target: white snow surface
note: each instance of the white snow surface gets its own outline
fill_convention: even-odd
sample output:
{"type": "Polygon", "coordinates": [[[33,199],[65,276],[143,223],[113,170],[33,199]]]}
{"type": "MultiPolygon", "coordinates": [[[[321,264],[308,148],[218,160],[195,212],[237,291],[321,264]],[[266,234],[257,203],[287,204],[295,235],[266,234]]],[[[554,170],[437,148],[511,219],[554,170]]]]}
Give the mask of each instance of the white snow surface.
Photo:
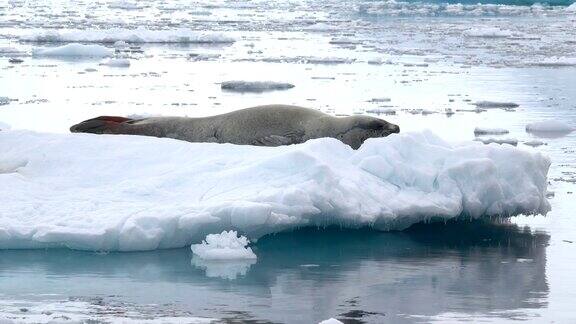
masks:
{"type": "Polygon", "coordinates": [[[233,260],[256,259],[257,257],[249,246],[247,247],[250,241],[244,236],[237,236],[237,232],[231,230],[229,231],[224,231],[219,234],[210,234],[199,244],[192,244],[191,249],[194,254],[200,258],[206,260],[233,260]]]}
{"type": "Polygon", "coordinates": [[[75,43],[71,43],[62,46],[46,48],[37,48],[33,49],[33,55],[36,56],[61,57],[106,57],[113,56],[114,50],[101,45],[91,44],[88,45],[75,43]]]}
{"type": "Polygon", "coordinates": [[[236,39],[219,33],[213,33],[194,31],[190,29],[183,28],[166,30],[150,30],[143,27],[133,29],[128,29],[114,28],[108,29],[64,30],[60,31],[50,30],[36,30],[20,36],[19,39],[23,41],[36,42],[72,42],[95,43],[109,43],[113,44],[122,41],[128,43],[233,43],[236,39]]]}
{"type": "Polygon", "coordinates": [[[252,239],[271,233],[303,226],[338,225],[353,228],[371,226],[380,230],[403,229],[417,222],[430,219],[445,220],[458,217],[507,216],[523,213],[546,213],[549,209],[546,192],[549,159],[540,153],[507,146],[489,145],[473,142],[449,144],[430,132],[395,134],[385,138],[370,139],[357,151],[331,138],[312,140],[302,144],[279,147],[261,147],[208,143],[191,143],[165,138],[123,135],[47,134],[28,131],[8,130],[0,133],[0,249],[66,247],[85,250],[128,251],[183,247],[200,241],[208,234],[233,229],[252,239]]]}
{"type": "Polygon", "coordinates": [[[547,120],[543,121],[531,123],[526,126],[526,132],[554,132],[565,133],[574,131],[574,127],[562,121],[558,120],[547,120]]]}

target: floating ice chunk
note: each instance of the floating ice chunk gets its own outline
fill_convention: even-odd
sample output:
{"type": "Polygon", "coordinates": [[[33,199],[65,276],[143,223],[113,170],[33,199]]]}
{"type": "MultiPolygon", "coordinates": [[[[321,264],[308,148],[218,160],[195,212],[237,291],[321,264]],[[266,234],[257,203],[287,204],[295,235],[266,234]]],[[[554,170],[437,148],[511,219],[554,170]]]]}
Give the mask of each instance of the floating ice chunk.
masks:
{"type": "Polygon", "coordinates": [[[531,64],[532,65],[546,67],[565,67],[576,66],[576,57],[550,57],[531,64]]]}
{"type": "Polygon", "coordinates": [[[135,2],[123,0],[118,0],[120,1],[115,1],[109,4],[108,7],[112,9],[113,9],[136,10],[145,8],[146,7],[135,2]]]}
{"type": "Polygon", "coordinates": [[[114,55],[114,50],[111,49],[104,46],[92,44],[88,45],[74,43],[52,48],[37,48],[33,50],[33,55],[36,56],[63,57],[108,57],[114,55]]]}
{"type": "Polygon", "coordinates": [[[380,114],[392,115],[396,114],[396,110],[392,108],[378,107],[374,107],[376,108],[370,108],[365,111],[369,113],[380,114]]]}
{"type": "Polygon", "coordinates": [[[477,135],[499,135],[508,134],[509,132],[508,130],[501,128],[486,128],[476,127],[474,131],[474,134],[477,135]]]}
{"type": "Polygon", "coordinates": [[[576,2],[574,3],[569,6],[565,8],[565,11],[573,13],[576,13],[576,2]]]}
{"type": "Polygon", "coordinates": [[[533,147],[536,147],[547,144],[543,142],[538,140],[534,140],[530,141],[524,142],[524,146],[525,145],[533,147]]]}
{"type": "Polygon", "coordinates": [[[515,146],[517,146],[518,142],[518,140],[514,138],[503,138],[505,139],[500,138],[496,139],[497,138],[477,138],[476,141],[479,141],[483,143],[484,144],[489,144],[493,143],[498,144],[509,144],[515,146]]]}
{"type": "Polygon", "coordinates": [[[221,83],[221,89],[223,90],[235,92],[257,92],[257,93],[269,91],[281,90],[285,90],[293,88],[294,86],[293,84],[287,83],[267,81],[227,81],[221,83]]]}
{"type": "Polygon", "coordinates": [[[507,38],[512,36],[512,32],[495,27],[488,27],[484,28],[474,28],[464,31],[464,35],[468,37],[494,38],[507,38]]]}
{"type": "Polygon", "coordinates": [[[315,23],[317,24],[310,25],[303,28],[303,30],[320,32],[331,31],[333,31],[337,29],[335,26],[332,26],[325,23],[315,23]]]}
{"type": "Polygon", "coordinates": [[[318,323],[319,324],[344,324],[344,323],[334,318],[330,318],[330,319],[325,320],[318,323]]]}
{"type": "Polygon", "coordinates": [[[237,231],[224,231],[219,234],[209,234],[202,243],[190,245],[193,253],[203,260],[232,260],[255,259],[257,258],[251,248],[246,246],[249,244],[249,240],[243,236],[237,236],[237,231]]]}
{"type": "Polygon", "coordinates": [[[380,98],[372,98],[369,102],[381,103],[382,102],[389,102],[392,100],[389,98],[384,97],[380,98]]]}
{"type": "Polygon", "coordinates": [[[515,108],[519,107],[519,104],[512,102],[505,102],[485,101],[480,101],[473,103],[476,107],[481,108],[515,108]]]}
{"type": "Polygon", "coordinates": [[[20,36],[20,40],[32,42],[72,42],[95,43],[116,43],[120,41],[128,43],[233,43],[236,39],[219,33],[206,33],[183,28],[171,30],[149,30],[142,27],[135,29],[121,29],[117,28],[111,29],[102,29],[72,30],[62,31],[44,30],[36,31],[20,36]]]}
{"type": "Polygon", "coordinates": [[[503,217],[524,213],[545,213],[550,209],[546,197],[549,160],[539,152],[523,150],[507,145],[485,145],[475,142],[449,144],[429,132],[395,134],[385,138],[369,139],[357,151],[335,139],[324,138],[284,147],[262,147],[208,143],[190,143],[173,139],[126,135],[48,134],[25,131],[8,130],[0,132],[0,169],[18,167],[18,172],[0,174],[0,249],[19,248],[69,248],[98,251],[128,251],[183,247],[201,240],[208,234],[232,229],[241,231],[251,238],[304,226],[321,226],[336,225],[354,228],[369,226],[382,230],[400,230],[423,220],[446,220],[461,217],[503,217]]]}
{"type": "Polygon", "coordinates": [[[10,98],[6,97],[0,97],[0,106],[5,105],[11,104],[9,103],[11,102],[10,98]]]}
{"type": "Polygon", "coordinates": [[[526,125],[526,131],[529,132],[556,133],[569,133],[574,131],[574,127],[562,121],[556,120],[548,120],[546,121],[536,122],[526,125]]]}
{"type": "Polygon", "coordinates": [[[125,58],[114,58],[110,59],[99,64],[101,65],[113,67],[129,67],[130,65],[130,60],[125,58]]]}
{"type": "Polygon", "coordinates": [[[114,48],[119,49],[123,49],[129,47],[129,45],[126,41],[122,40],[117,40],[119,41],[114,42],[114,48]]]}

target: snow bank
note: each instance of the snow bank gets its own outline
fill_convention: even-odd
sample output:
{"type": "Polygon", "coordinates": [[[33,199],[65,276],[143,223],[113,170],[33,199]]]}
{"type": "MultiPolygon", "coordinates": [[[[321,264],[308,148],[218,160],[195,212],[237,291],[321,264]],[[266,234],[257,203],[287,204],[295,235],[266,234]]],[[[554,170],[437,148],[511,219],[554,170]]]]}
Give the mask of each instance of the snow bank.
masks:
{"type": "Polygon", "coordinates": [[[92,44],[93,45],[87,45],[81,44],[73,43],[57,47],[49,48],[35,48],[33,51],[33,56],[65,57],[108,57],[114,55],[114,50],[104,46],[92,44]]]}
{"type": "Polygon", "coordinates": [[[501,128],[488,128],[476,127],[474,131],[474,134],[477,135],[499,135],[508,134],[509,132],[508,130],[501,128]]]}
{"type": "Polygon", "coordinates": [[[243,236],[237,237],[237,231],[224,231],[219,234],[209,234],[201,244],[194,244],[190,247],[193,253],[202,259],[207,260],[232,260],[253,259],[257,258],[250,247],[247,247],[249,240],[243,236]]]}
{"type": "Polygon", "coordinates": [[[560,133],[568,133],[574,131],[574,127],[562,121],[556,120],[550,120],[546,121],[536,122],[526,125],[526,132],[539,132],[560,133]]]}
{"type": "Polygon", "coordinates": [[[120,29],[118,28],[97,30],[97,29],[59,31],[49,30],[40,30],[20,36],[20,40],[32,42],[72,42],[95,43],[108,43],[113,44],[122,41],[129,43],[233,43],[235,39],[218,33],[209,33],[194,31],[189,29],[157,30],[149,30],[141,27],[136,29],[120,29]]]}
{"type": "Polygon", "coordinates": [[[65,247],[88,250],[130,251],[182,247],[202,240],[207,234],[235,230],[252,239],[271,233],[303,226],[338,225],[353,228],[371,226],[379,230],[402,229],[422,220],[445,220],[457,217],[508,216],[523,213],[546,213],[550,207],[545,197],[549,160],[541,154],[512,147],[469,142],[458,144],[448,144],[431,133],[405,133],[368,141],[356,151],[334,139],[319,139],[296,145],[280,147],[260,147],[207,143],[191,143],[165,138],[121,135],[49,134],[11,130],[0,133],[0,248],[46,248],[65,247]]]}
{"type": "Polygon", "coordinates": [[[267,81],[227,81],[221,83],[221,89],[223,90],[235,92],[262,92],[280,90],[285,90],[293,88],[294,86],[293,84],[287,83],[267,81]]]}

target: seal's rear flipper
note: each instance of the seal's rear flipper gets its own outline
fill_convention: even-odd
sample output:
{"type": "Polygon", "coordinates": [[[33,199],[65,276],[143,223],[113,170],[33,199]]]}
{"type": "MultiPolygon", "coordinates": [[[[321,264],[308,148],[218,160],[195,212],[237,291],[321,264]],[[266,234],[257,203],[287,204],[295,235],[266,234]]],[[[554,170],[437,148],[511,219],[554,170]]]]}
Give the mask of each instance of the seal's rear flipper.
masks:
{"type": "Polygon", "coordinates": [[[121,124],[132,121],[134,120],[128,118],[116,116],[101,116],[92,119],[86,120],[78,124],[74,125],[70,127],[70,131],[75,133],[78,132],[100,134],[113,134],[120,133],[120,128],[121,124]]]}

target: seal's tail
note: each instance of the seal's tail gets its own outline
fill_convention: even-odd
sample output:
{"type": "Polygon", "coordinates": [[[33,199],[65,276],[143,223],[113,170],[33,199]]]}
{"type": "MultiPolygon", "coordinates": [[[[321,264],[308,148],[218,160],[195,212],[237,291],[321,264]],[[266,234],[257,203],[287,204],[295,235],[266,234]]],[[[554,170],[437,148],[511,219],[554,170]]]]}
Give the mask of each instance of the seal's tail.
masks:
{"type": "Polygon", "coordinates": [[[123,117],[113,116],[102,116],[87,120],[70,127],[70,131],[75,133],[80,132],[84,133],[105,134],[114,134],[119,133],[122,124],[128,122],[133,121],[133,119],[123,117]]]}

